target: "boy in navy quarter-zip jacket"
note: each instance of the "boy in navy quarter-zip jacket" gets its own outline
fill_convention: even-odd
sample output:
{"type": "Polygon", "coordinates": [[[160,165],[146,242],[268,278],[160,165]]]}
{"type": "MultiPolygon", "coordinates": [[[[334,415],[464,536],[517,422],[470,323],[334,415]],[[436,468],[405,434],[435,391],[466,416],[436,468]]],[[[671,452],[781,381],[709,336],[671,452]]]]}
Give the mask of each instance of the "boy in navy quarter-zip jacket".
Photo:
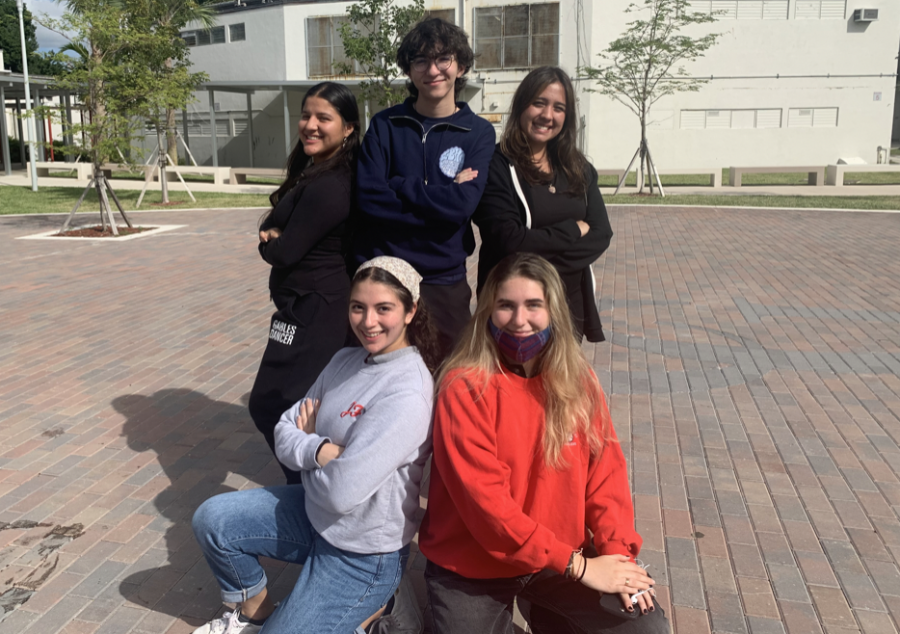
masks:
{"type": "Polygon", "coordinates": [[[437,323],[442,351],[446,357],[470,317],[471,292],[466,279],[465,258],[474,251],[474,238],[470,221],[484,189],[495,142],[494,126],[472,112],[466,103],[455,101],[467,81],[465,76],[475,61],[464,30],[439,18],[425,19],[406,35],[398,50],[397,63],[410,80],[406,84],[411,95],[405,102],[374,115],[364,139],[357,174],[359,208],[351,249],[355,265],[382,254],[406,259],[423,277],[420,291],[437,323]]]}

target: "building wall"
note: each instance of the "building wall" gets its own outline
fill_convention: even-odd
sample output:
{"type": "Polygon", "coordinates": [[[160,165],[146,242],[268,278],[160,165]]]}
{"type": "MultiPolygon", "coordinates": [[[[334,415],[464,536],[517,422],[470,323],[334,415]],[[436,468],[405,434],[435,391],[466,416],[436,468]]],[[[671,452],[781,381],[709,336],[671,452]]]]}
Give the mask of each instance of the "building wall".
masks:
{"type": "MultiPolygon", "coordinates": [[[[655,105],[648,140],[660,169],[768,165],[831,164],[840,158],[859,157],[874,164],[879,146],[889,146],[896,99],[896,62],[900,30],[900,4],[892,0],[847,0],[843,19],[796,19],[799,5],[810,0],[785,0],[785,19],[736,19],[724,17],[695,31],[722,33],[721,39],[705,58],[687,68],[692,75],[713,77],[699,92],[677,94],[655,105]],[[852,22],[853,8],[879,8],[879,20],[864,26],[852,22]],[[777,127],[771,127],[774,110],[781,110],[777,127]],[[708,127],[696,128],[700,114],[708,127]]],[[[306,19],[313,17],[345,14],[348,2],[314,2],[254,8],[220,15],[219,24],[245,23],[247,41],[195,47],[190,52],[196,69],[205,71],[216,81],[307,80],[306,19]]],[[[559,4],[559,65],[574,76],[580,66],[600,62],[596,55],[624,30],[631,16],[623,12],[631,0],[561,0],[559,4]]],[[[579,105],[584,123],[584,149],[598,168],[623,168],[639,143],[639,122],[625,107],[602,95],[585,91],[590,82],[577,80],[579,105]]],[[[515,89],[528,70],[474,70],[470,77],[470,106],[501,128],[515,89]]],[[[281,166],[285,160],[281,93],[254,94],[255,163],[259,166],[281,166]]],[[[499,0],[462,0],[465,10],[460,17],[460,3],[449,0],[430,0],[427,9],[456,9],[456,20],[473,36],[475,8],[522,3],[499,0]]],[[[248,165],[247,135],[219,138],[220,164],[248,165]]],[[[246,110],[245,96],[216,92],[219,116],[240,120],[246,110]]],[[[198,158],[209,162],[209,137],[191,137],[191,146],[198,158]]],[[[290,93],[291,131],[295,136],[301,95],[290,93]]],[[[196,116],[209,118],[206,94],[192,109],[196,116]]]]}

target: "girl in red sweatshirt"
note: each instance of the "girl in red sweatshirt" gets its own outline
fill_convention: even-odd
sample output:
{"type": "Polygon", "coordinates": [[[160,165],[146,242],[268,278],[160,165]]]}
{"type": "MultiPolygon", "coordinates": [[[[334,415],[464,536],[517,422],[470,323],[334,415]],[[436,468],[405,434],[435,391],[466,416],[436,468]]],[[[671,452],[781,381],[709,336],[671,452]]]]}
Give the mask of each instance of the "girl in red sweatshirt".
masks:
{"type": "Polygon", "coordinates": [[[668,622],[648,591],[653,581],[635,561],[642,541],[634,529],[633,510],[624,459],[613,429],[603,392],[574,336],[563,285],[553,266],[539,256],[522,252],[503,259],[490,274],[479,297],[478,307],[456,350],[441,372],[434,421],[434,456],[427,512],[420,531],[419,546],[429,561],[425,572],[435,634],[512,632],[512,606],[515,598],[532,607],[530,623],[535,634],[565,632],[668,633],[668,622]],[[613,605],[599,600],[604,593],[618,595],[613,605]],[[586,527],[593,533],[593,545],[585,542],[586,527]],[[582,554],[585,544],[593,557],[582,554]]]}

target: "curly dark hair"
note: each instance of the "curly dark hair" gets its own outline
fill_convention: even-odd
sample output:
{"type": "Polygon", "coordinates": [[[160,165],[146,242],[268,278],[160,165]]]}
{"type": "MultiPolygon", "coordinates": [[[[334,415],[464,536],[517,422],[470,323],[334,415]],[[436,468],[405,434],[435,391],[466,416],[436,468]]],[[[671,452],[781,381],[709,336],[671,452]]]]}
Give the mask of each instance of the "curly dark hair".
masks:
{"type": "MultiPolygon", "coordinates": [[[[416,346],[426,366],[433,375],[441,363],[441,356],[438,341],[437,328],[428,310],[422,297],[416,303],[417,307],[416,313],[407,328],[407,339],[411,345],[416,346]]],[[[369,280],[383,284],[387,286],[396,293],[407,313],[413,310],[414,303],[410,292],[392,273],[374,266],[358,271],[352,281],[353,288],[362,281],[369,280]]]]}
{"type": "MultiPolygon", "coordinates": [[[[454,56],[461,71],[455,82],[454,92],[457,97],[466,85],[467,80],[465,76],[474,65],[474,54],[470,46],[466,32],[461,28],[440,18],[433,17],[423,19],[413,27],[402,40],[397,53],[397,63],[405,75],[410,76],[412,60],[418,56],[433,57],[443,53],[448,53],[454,56]]],[[[407,89],[413,97],[418,97],[418,90],[412,81],[407,81],[407,89]]]]}

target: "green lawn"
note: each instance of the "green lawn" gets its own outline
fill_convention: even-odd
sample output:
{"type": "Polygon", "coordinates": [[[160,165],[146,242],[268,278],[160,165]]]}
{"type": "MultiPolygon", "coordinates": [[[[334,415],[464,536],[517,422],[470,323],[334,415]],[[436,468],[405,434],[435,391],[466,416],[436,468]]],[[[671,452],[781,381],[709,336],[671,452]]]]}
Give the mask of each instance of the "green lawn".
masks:
{"type": "MultiPolygon", "coordinates": [[[[804,185],[808,183],[808,173],[773,173],[771,174],[743,174],[742,179],[742,186],[804,185]]],[[[859,184],[864,185],[900,185],[900,172],[892,173],[854,173],[847,170],[844,181],[845,185],[859,184]]],[[[709,177],[702,175],[662,175],[661,179],[663,186],[709,186],[709,177]]],[[[618,180],[616,176],[603,175],[598,177],[599,186],[604,187],[616,187],[618,180]]],[[[626,185],[634,186],[636,182],[636,174],[632,171],[626,181],[626,185]]],[[[726,167],[723,171],[723,184],[728,185],[729,171],[726,167]]]]}
{"type": "Polygon", "coordinates": [[[626,194],[604,196],[606,204],[650,205],[689,206],[756,207],[809,208],[876,210],[900,210],[900,196],[788,196],[744,195],[684,195],[667,193],[666,197],[644,195],[626,194]]]}
{"type": "MultiPolygon", "coordinates": [[[[38,192],[32,192],[29,187],[0,186],[0,215],[69,212],[75,204],[82,192],[82,188],[54,187],[41,187],[38,192]]],[[[194,192],[197,202],[192,202],[186,192],[170,191],[169,196],[171,203],[168,207],[185,208],[222,208],[245,207],[269,207],[268,195],[256,194],[233,194],[194,192]]],[[[141,205],[142,210],[162,209],[167,208],[160,205],[161,195],[157,184],[156,189],[148,190],[141,205]]],[[[117,194],[126,211],[133,210],[140,192],[135,190],[117,190],[117,194]]],[[[95,212],[99,211],[96,190],[92,189],[78,211],[95,212]]]]}

